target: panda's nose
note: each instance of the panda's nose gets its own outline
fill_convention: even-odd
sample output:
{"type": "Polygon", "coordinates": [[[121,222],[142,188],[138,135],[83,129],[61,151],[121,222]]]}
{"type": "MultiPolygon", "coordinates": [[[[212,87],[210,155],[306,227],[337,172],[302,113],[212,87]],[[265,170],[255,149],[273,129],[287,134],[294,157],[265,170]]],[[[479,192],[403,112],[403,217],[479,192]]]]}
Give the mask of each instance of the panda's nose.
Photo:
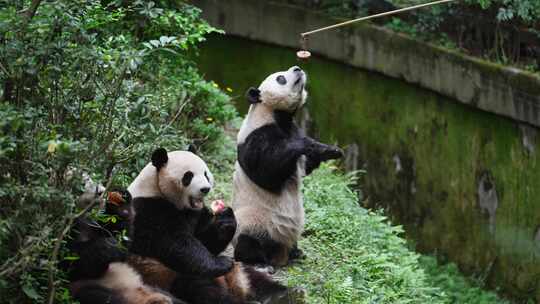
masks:
{"type": "Polygon", "coordinates": [[[293,69],[293,72],[300,72],[303,70],[297,66],[295,66],[291,69],[293,69]]]}
{"type": "Polygon", "coordinates": [[[200,192],[204,194],[208,194],[210,190],[210,187],[204,187],[200,189],[200,192]]]}

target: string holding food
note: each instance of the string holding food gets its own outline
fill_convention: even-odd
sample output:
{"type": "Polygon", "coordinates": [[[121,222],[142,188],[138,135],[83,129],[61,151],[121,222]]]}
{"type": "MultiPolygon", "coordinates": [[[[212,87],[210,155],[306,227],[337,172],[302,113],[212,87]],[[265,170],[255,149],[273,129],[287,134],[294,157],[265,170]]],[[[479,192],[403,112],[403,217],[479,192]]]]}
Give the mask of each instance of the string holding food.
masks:
{"type": "Polygon", "coordinates": [[[311,56],[311,52],[307,51],[307,36],[302,36],[301,39],[300,43],[301,45],[301,50],[297,52],[297,58],[301,60],[307,60],[311,56]]]}
{"type": "Polygon", "coordinates": [[[354,23],[362,21],[365,21],[381,17],[388,16],[421,8],[450,2],[459,1],[457,0],[440,0],[422,4],[421,4],[405,8],[398,9],[386,12],[376,14],[355,19],[339,23],[321,28],[302,33],[300,34],[301,38],[300,42],[301,46],[301,50],[296,53],[298,59],[303,60],[308,60],[312,53],[307,50],[307,40],[308,36],[324,31],[341,27],[354,23]]]}

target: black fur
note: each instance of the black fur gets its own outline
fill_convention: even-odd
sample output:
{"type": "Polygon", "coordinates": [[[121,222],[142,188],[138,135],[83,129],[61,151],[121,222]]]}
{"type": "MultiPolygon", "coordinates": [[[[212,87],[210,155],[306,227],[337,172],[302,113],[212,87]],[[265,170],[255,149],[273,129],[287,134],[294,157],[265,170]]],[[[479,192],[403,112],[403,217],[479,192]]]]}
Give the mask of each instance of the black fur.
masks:
{"type": "Polygon", "coordinates": [[[251,285],[258,299],[260,299],[273,294],[286,290],[286,287],[272,280],[268,274],[258,271],[252,267],[246,266],[244,268],[250,280],[251,285]]]}
{"type": "Polygon", "coordinates": [[[187,151],[197,155],[198,153],[196,146],[193,144],[189,144],[188,147],[187,151]]]}
{"type": "Polygon", "coordinates": [[[68,242],[68,249],[77,254],[79,258],[71,263],[69,274],[70,281],[75,281],[83,279],[96,279],[102,277],[107,270],[110,263],[117,262],[123,262],[126,258],[126,253],[120,249],[114,237],[108,236],[108,232],[96,223],[86,218],[81,218],[76,221],[71,238],[73,239],[68,242]]]}
{"type": "Polygon", "coordinates": [[[283,246],[283,245],[271,239],[269,235],[265,233],[260,234],[256,237],[247,234],[241,233],[238,237],[234,253],[235,260],[241,261],[248,264],[272,264],[272,257],[278,253],[283,246]]]}
{"type": "Polygon", "coordinates": [[[275,111],[274,116],[276,123],[269,124],[261,127],[249,134],[244,142],[238,146],[238,160],[241,167],[251,180],[264,189],[274,193],[280,193],[285,185],[294,175],[297,169],[297,163],[300,156],[306,155],[306,175],[310,173],[319,166],[322,161],[343,157],[343,152],[339,148],[321,143],[303,134],[293,121],[293,113],[282,111],[275,111]]]}
{"type": "Polygon", "coordinates": [[[231,260],[225,257],[218,257],[204,245],[209,241],[197,238],[205,234],[205,230],[211,217],[207,216],[208,209],[198,210],[185,209],[180,211],[173,204],[162,198],[134,198],[133,203],[135,208],[134,231],[130,251],[135,254],[154,258],[178,273],[188,275],[211,278],[223,275],[231,270],[233,265],[231,260]]]}
{"type": "Polygon", "coordinates": [[[159,170],[162,167],[168,162],[168,157],[166,149],[162,148],[158,148],[158,149],[154,151],[151,157],[152,164],[159,170]]]}
{"type": "Polygon", "coordinates": [[[194,176],[193,172],[189,171],[188,171],[186,172],[185,172],[183,177],[182,178],[182,183],[184,187],[188,187],[191,182],[194,176]]]}
{"type": "Polygon", "coordinates": [[[287,79],[282,75],[278,75],[280,76],[277,76],[276,81],[281,85],[285,85],[287,83],[287,79]]]}
{"type": "Polygon", "coordinates": [[[306,175],[309,175],[314,170],[319,167],[321,162],[333,159],[338,159],[344,157],[343,151],[338,147],[318,142],[312,138],[308,137],[305,137],[306,147],[305,153],[306,157],[306,175]]]}
{"type": "Polygon", "coordinates": [[[260,102],[260,90],[259,90],[256,88],[250,87],[246,93],[246,97],[248,101],[250,104],[254,104],[260,102]]]}
{"type": "Polygon", "coordinates": [[[298,246],[296,243],[290,251],[289,254],[289,260],[301,259],[305,258],[305,256],[302,250],[298,248],[298,246]]]}
{"type": "Polygon", "coordinates": [[[201,217],[199,221],[199,225],[196,230],[196,238],[200,240],[203,244],[212,254],[217,255],[224,251],[234,236],[237,224],[232,208],[228,208],[217,216],[213,216],[207,208],[203,208],[201,217]]]}

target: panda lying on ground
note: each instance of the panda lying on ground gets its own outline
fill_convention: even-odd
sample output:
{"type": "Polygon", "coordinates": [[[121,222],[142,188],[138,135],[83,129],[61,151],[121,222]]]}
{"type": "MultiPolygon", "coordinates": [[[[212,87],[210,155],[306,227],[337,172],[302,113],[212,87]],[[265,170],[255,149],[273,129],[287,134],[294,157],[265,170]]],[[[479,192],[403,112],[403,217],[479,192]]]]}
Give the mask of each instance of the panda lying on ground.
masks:
{"type": "Polygon", "coordinates": [[[134,218],[132,227],[130,252],[134,255],[130,263],[143,274],[144,282],[168,289],[174,296],[194,304],[201,303],[244,303],[248,300],[281,290],[285,288],[265,274],[238,263],[233,263],[229,258],[219,255],[229,244],[236,231],[236,221],[231,208],[215,214],[203,205],[203,200],[213,186],[213,177],[204,161],[194,154],[186,151],[178,151],[167,153],[166,149],[157,149],[152,156],[152,162],[145,167],[128,188],[133,198],[134,218]]]}
{"type": "Polygon", "coordinates": [[[68,248],[80,257],[68,265],[63,266],[68,269],[70,281],[70,288],[73,298],[82,304],[103,304],[107,303],[116,304],[187,304],[184,302],[176,299],[164,291],[143,283],[140,273],[126,262],[127,253],[121,250],[112,234],[119,227],[113,226],[105,227],[87,218],[78,218],[72,232],[71,239],[68,243],[68,248]]]}
{"type": "Polygon", "coordinates": [[[278,72],[270,75],[256,88],[249,89],[246,95],[251,105],[237,136],[238,158],[235,166],[233,196],[233,207],[238,223],[238,229],[235,238],[235,259],[243,262],[279,266],[287,264],[289,259],[297,256],[301,253],[295,247],[304,225],[304,212],[300,187],[303,176],[309,174],[324,161],[341,158],[344,154],[340,148],[321,143],[303,134],[293,121],[294,114],[306,101],[307,94],[305,90],[306,74],[298,67],[294,66],[286,71],[278,72]]]}

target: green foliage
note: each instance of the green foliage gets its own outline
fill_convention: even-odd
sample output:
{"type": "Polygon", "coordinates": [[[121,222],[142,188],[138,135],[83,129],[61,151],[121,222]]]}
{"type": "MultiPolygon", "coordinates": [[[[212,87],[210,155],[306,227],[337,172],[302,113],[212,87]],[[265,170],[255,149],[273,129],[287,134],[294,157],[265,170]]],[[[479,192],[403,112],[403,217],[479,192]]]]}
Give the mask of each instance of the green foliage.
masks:
{"type": "Polygon", "coordinates": [[[487,9],[491,7],[496,7],[498,10],[497,18],[501,21],[506,21],[511,20],[515,18],[519,18],[526,22],[533,22],[539,19],[540,13],[540,2],[533,0],[468,0],[468,2],[473,3],[479,4],[483,9],[487,9]]]}
{"type": "Polygon", "coordinates": [[[300,242],[300,246],[308,258],[294,265],[288,270],[287,277],[289,286],[298,286],[307,289],[307,303],[506,303],[491,293],[485,292],[473,286],[456,271],[450,268],[442,268],[432,263],[428,272],[424,271],[424,265],[419,262],[419,255],[408,249],[406,242],[402,237],[403,230],[398,226],[391,226],[386,217],[377,212],[372,212],[360,207],[357,202],[361,196],[348,187],[355,182],[354,175],[342,175],[331,165],[324,165],[310,176],[306,178],[304,190],[306,214],[306,227],[305,236],[300,242]]]}
{"type": "Polygon", "coordinates": [[[472,303],[479,304],[502,303],[507,303],[509,302],[499,299],[495,293],[483,291],[481,288],[484,283],[480,280],[474,280],[463,277],[456,265],[452,263],[444,265],[439,265],[436,258],[428,256],[420,256],[419,260],[420,264],[424,269],[432,285],[437,287],[444,291],[446,298],[446,303],[472,303]]]}
{"type": "Polygon", "coordinates": [[[45,302],[50,294],[49,285],[55,287],[55,301],[69,301],[63,273],[55,268],[65,252],[55,252],[54,248],[66,224],[80,209],[75,200],[82,190],[81,171],[92,173],[93,179],[125,186],[147,161],[149,153],[158,146],[174,149],[184,148],[189,143],[194,143],[204,151],[212,151],[219,145],[223,125],[237,115],[228,97],[215,86],[201,77],[191,59],[196,52],[196,45],[203,40],[205,35],[217,31],[200,19],[198,9],[177,1],[166,2],[134,1],[128,5],[121,1],[75,0],[55,1],[41,1],[34,14],[31,9],[31,1],[0,1],[0,4],[0,138],[0,298],[8,303],[45,302]],[[78,173],[68,177],[68,170],[78,173]]]}
{"type": "MultiPolygon", "coordinates": [[[[507,21],[515,18],[519,18],[527,22],[532,22],[538,19],[540,15],[540,3],[536,0],[466,0],[466,3],[470,5],[478,5],[483,9],[487,10],[488,9],[494,8],[498,10],[498,19],[502,21],[507,21]]],[[[432,2],[429,0],[390,0],[388,1],[399,7],[405,7],[432,2]]],[[[432,9],[438,9],[436,6],[432,9]]]]}
{"type": "MultiPolygon", "coordinates": [[[[540,66],[540,44],[538,40],[538,24],[540,20],[540,1],[534,0],[467,0],[437,5],[374,20],[373,22],[389,27],[393,30],[406,33],[416,38],[440,45],[444,47],[461,50],[466,53],[482,57],[503,64],[515,65],[533,72],[537,72],[540,66]]],[[[431,2],[430,0],[359,0],[339,1],[329,0],[313,1],[289,0],[298,4],[314,7],[334,16],[353,18],[431,2]]]]}

